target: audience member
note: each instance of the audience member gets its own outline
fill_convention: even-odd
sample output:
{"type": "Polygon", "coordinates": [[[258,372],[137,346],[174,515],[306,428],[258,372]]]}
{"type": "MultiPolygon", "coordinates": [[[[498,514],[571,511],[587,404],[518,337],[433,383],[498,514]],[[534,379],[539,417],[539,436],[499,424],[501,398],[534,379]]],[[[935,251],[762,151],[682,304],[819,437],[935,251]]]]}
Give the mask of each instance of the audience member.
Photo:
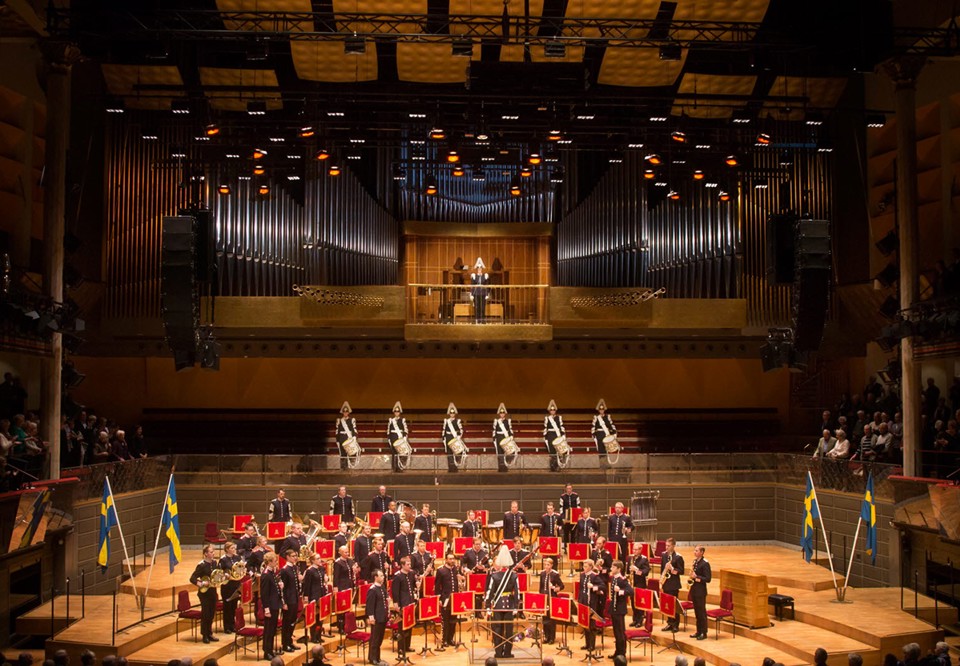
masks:
{"type": "Polygon", "coordinates": [[[492,656],[490,656],[485,659],[484,666],[498,666],[498,663],[496,657],[492,656]]]}
{"type": "Polygon", "coordinates": [[[19,666],[31,666],[34,660],[33,655],[27,652],[23,652],[19,654],[17,662],[19,666]]]}
{"type": "Polygon", "coordinates": [[[677,655],[675,658],[675,662],[674,666],[688,666],[688,660],[686,656],[682,655],[677,655]]]}
{"type": "Polygon", "coordinates": [[[66,650],[60,649],[55,652],[53,658],[54,663],[58,666],[67,666],[70,662],[69,656],[66,650]]]}
{"type": "Polygon", "coordinates": [[[903,661],[902,659],[903,666],[914,666],[919,663],[922,654],[919,644],[915,643],[909,643],[903,646],[903,661]]]}
{"type": "Polygon", "coordinates": [[[863,659],[861,655],[857,653],[848,653],[848,666],[862,666],[863,662],[863,659]]]}
{"type": "Polygon", "coordinates": [[[554,657],[548,656],[543,658],[542,662],[542,666],[555,666],[555,662],[553,658],[554,657]]]}
{"type": "Polygon", "coordinates": [[[823,429],[821,437],[816,446],[813,456],[815,458],[825,455],[829,451],[834,448],[837,441],[835,437],[831,435],[831,429],[823,429]]]}
{"type": "Polygon", "coordinates": [[[95,653],[88,649],[81,651],[80,658],[80,663],[84,666],[94,666],[96,662],[96,657],[95,653]]]}
{"type": "Polygon", "coordinates": [[[900,663],[898,658],[893,653],[887,653],[883,659],[883,666],[899,666],[900,663]]]}
{"type": "Polygon", "coordinates": [[[816,666],[826,666],[828,657],[827,651],[823,647],[819,647],[815,650],[814,657],[814,662],[816,666]]]}
{"type": "Polygon", "coordinates": [[[213,658],[209,658],[204,661],[203,666],[219,666],[218,663],[217,659],[213,658]]]}
{"type": "Polygon", "coordinates": [[[706,662],[704,658],[699,656],[694,658],[693,666],[706,666],[706,662]]]}
{"type": "Polygon", "coordinates": [[[826,454],[827,457],[835,460],[842,460],[848,458],[850,454],[850,443],[845,432],[842,430],[838,430],[836,434],[836,440],[834,446],[826,454]]]}
{"type": "Polygon", "coordinates": [[[933,654],[938,666],[951,666],[951,658],[949,653],[950,647],[948,643],[941,641],[936,643],[933,654]]]}

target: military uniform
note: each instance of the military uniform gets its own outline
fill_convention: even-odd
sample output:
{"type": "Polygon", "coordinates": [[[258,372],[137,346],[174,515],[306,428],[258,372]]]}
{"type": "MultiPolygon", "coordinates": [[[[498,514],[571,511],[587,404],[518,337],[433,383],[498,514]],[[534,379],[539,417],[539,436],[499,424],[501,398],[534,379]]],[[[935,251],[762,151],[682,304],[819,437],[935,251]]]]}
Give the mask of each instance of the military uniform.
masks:
{"type": "Polygon", "coordinates": [[[435,590],[440,599],[442,619],[442,644],[451,646],[455,644],[454,634],[456,626],[456,619],[453,613],[452,595],[461,591],[457,567],[449,567],[445,565],[437,569],[435,590]]]}
{"type": "Polygon", "coordinates": [[[456,416],[456,411],[453,414],[444,419],[442,438],[447,456],[448,472],[455,473],[459,471],[455,462],[455,457],[451,450],[451,443],[457,439],[463,440],[464,428],[462,420],[456,416]]]}
{"type": "Polygon", "coordinates": [[[344,443],[358,435],[356,419],[351,416],[342,416],[337,419],[335,428],[336,434],[335,435],[340,458],[340,466],[341,470],[345,470],[349,468],[347,454],[344,448],[344,443]]]}
{"type": "Polygon", "coordinates": [[[510,570],[494,571],[488,576],[485,600],[485,605],[493,609],[493,618],[491,626],[496,658],[512,658],[512,639],[514,632],[514,623],[515,611],[518,607],[518,600],[519,590],[517,574],[510,570]]]}
{"type": "Polygon", "coordinates": [[[432,517],[421,514],[415,518],[413,529],[420,529],[421,531],[420,539],[427,542],[432,541],[433,533],[432,517]]]}
{"type": "Polygon", "coordinates": [[[392,469],[395,473],[402,471],[400,465],[400,457],[395,448],[396,442],[403,438],[408,438],[409,432],[406,419],[401,416],[393,416],[388,419],[387,430],[387,438],[390,448],[392,463],[392,469]]]}
{"type": "MultiPolygon", "coordinates": [[[[661,557],[661,571],[663,573],[668,562],[671,563],[675,570],[675,574],[672,574],[664,581],[665,575],[661,573],[661,590],[666,593],[677,597],[682,586],[681,577],[684,573],[684,560],[678,553],[674,552],[672,558],[668,552],[664,552],[661,557]]],[[[678,598],[676,606],[676,613],[675,617],[668,620],[666,628],[675,631],[679,630],[680,603],[678,598]]]]}
{"type": "Polygon", "coordinates": [[[377,494],[373,499],[371,503],[371,512],[380,513],[386,513],[389,509],[389,505],[393,498],[389,495],[381,495],[377,494]]]}
{"type": "Polygon", "coordinates": [[[399,563],[402,557],[413,554],[415,551],[415,535],[412,533],[400,533],[394,540],[394,560],[399,563]]]}
{"type": "Polygon", "coordinates": [[[550,470],[555,472],[560,470],[559,459],[557,452],[553,444],[553,440],[561,436],[565,436],[565,428],[562,417],[558,414],[544,416],[543,438],[549,458],[549,462],[550,470]]]}
{"type": "Polygon", "coordinates": [[[564,492],[560,497],[560,513],[563,517],[564,522],[563,537],[565,543],[571,543],[573,540],[573,533],[576,523],[572,519],[572,509],[581,507],[581,501],[579,496],[576,492],[568,493],[564,492]]]}
{"type": "Polygon", "coordinates": [[[390,559],[385,547],[384,549],[371,551],[361,565],[361,576],[368,581],[373,581],[373,572],[378,569],[382,570],[386,576],[390,571],[390,559]]]}
{"type": "Polygon", "coordinates": [[[368,591],[365,607],[365,611],[370,627],[371,636],[369,644],[368,659],[371,664],[378,664],[380,660],[380,652],[389,616],[389,600],[384,586],[380,584],[373,584],[368,591]]]}
{"type": "Polygon", "coordinates": [[[292,520],[292,504],[285,498],[276,498],[270,502],[268,509],[268,522],[288,522],[292,520]]]}
{"type": "Polygon", "coordinates": [[[385,543],[394,540],[397,535],[400,531],[400,518],[397,513],[388,511],[381,516],[380,527],[380,531],[384,536],[385,543]]]}
{"type": "MultiPolygon", "coordinates": [[[[647,578],[650,572],[651,568],[648,558],[641,553],[639,553],[632,558],[631,565],[636,567],[638,571],[633,573],[632,578],[632,584],[635,589],[647,589],[647,578]]],[[[633,626],[640,626],[643,621],[644,611],[637,609],[632,596],[631,600],[633,604],[633,626]]]]}
{"type": "Polygon", "coordinates": [[[627,531],[632,530],[634,526],[631,517],[625,513],[619,514],[613,513],[608,518],[608,530],[607,541],[617,543],[618,547],[617,559],[625,561],[629,556],[629,545],[627,531]]]}
{"type": "Polygon", "coordinates": [[[545,537],[560,537],[563,531],[563,523],[562,516],[557,513],[550,514],[546,513],[541,516],[541,526],[539,535],[545,537]]]}
{"type": "Polygon", "coordinates": [[[516,513],[509,511],[504,514],[503,521],[503,540],[518,540],[521,536],[521,530],[523,526],[530,526],[521,510],[516,513]]]}
{"type": "Polygon", "coordinates": [[[512,421],[508,418],[501,419],[496,417],[493,421],[492,432],[492,438],[497,457],[499,472],[507,472],[509,468],[506,463],[506,458],[502,446],[502,442],[508,438],[513,436],[512,421]]]}
{"type": "Polygon", "coordinates": [[[592,543],[598,532],[598,525],[596,519],[591,517],[587,518],[581,517],[577,522],[575,529],[574,542],[579,543],[592,543]]]}
{"type": "Polygon", "coordinates": [[[217,566],[215,562],[210,562],[205,559],[199,562],[189,580],[191,584],[196,585],[201,608],[200,630],[204,642],[214,641],[212,625],[215,615],[218,596],[216,588],[211,586],[205,587],[200,587],[200,579],[205,578],[209,579],[213,571],[217,566]]]}
{"type": "MultiPolygon", "coordinates": [[[[372,549],[373,541],[373,537],[370,535],[361,535],[355,539],[353,555],[356,562],[362,567],[372,549]]],[[[364,579],[369,581],[371,579],[364,577],[364,579]]]]}
{"type": "MultiPolygon", "coordinates": [[[[560,575],[555,569],[549,572],[541,571],[538,575],[539,580],[537,589],[538,593],[547,595],[549,597],[556,596],[558,592],[565,588],[560,575]]],[[[548,612],[543,619],[544,644],[552,644],[556,638],[556,622],[552,619],[548,612]]]]}
{"type": "Polygon", "coordinates": [[[482,528],[479,520],[469,521],[471,520],[465,520],[462,527],[461,534],[462,537],[472,537],[481,536],[482,528]]]}
{"type": "Polygon", "coordinates": [[[237,546],[238,554],[246,561],[258,543],[258,536],[255,534],[251,536],[245,534],[245,535],[239,538],[237,542],[237,546]]]}
{"type": "MultiPolygon", "coordinates": [[[[239,589],[241,584],[240,580],[231,580],[221,586],[221,594],[223,601],[222,621],[223,625],[224,633],[233,633],[235,629],[235,613],[239,600],[239,596],[234,596],[239,589]]],[[[236,563],[242,561],[243,558],[238,554],[233,556],[225,555],[219,560],[218,565],[220,569],[229,574],[236,563]]]]}
{"type": "Polygon", "coordinates": [[[411,565],[414,572],[419,576],[423,576],[435,559],[433,555],[428,551],[420,552],[418,551],[411,556],[411,565]]]}
{"type": "MultiPolygon", "coordinates": [[[[585,605],[598,614],[602,613],[602,606],[600,605],[602,597],[598,595],[603,583],[599,576],[593,573],[582,572],[580,575],[578,596],[577,601],[578,604],[585,605]]],[[[595,649],[595,642],[596,638],[594,621],[591,619],[590,624],[590,628],[584,630],[585,638],[585,649],[592,653],[595,649]]]]}
{"type": "Polygon", "coordinates": [[[613,656],[620,655],[626,656],[626,650],[625,619],[629,602],[633,595],[633,588],[625,577],[621,574],[612,579],[610,590],[610,613],[615,639],[615,652],[613,656]]]}
{"type": "MultiPolygon", "coordinates": [[[[327,591],[326,570],[321,566],[309,566],[304,574],[301,589],[301,593],[308,603],[314,604],[321,597],[326,595],[327,591]]],[[[315,643],[320,642],[321,632],[321,626],[319,621],[316,621],[315,625],[310,627],[311,640],[315,643]]]]}
{"type": "MultiPolygon", "coordinates": [[[[394,576],[391,588],[391,595],[393,600],[401,609],[412,604],[415,604],[417,600],[416,585],[416,576],[413,571],[407,572],[400,571],[394,576]]],[[[410,641],[412,629],[403,630],[401,629],[398,634],[397,649],[398,654],[402,656],[410,649],[410,641]]]]}
{"type": "MultiPolygon", "coordinates": [[[[353,590],[356,585],[355,574],[353,568],[353,561],[349,558],[338,557],[334,562],[333,569],[333,582],[334,588],[338,591],[349,589],[353,590]]],[[[344,623],[344,615],[336,615],[337,625],[342,634],[344,623]]]]}
{"type": "Polygon", "coordinates": [[[602,468],[607,461],[606,456],[606,448],[603,442],[604,438],[612,434],[616,434],[617,430],[609,414],[605,412],[603,415],[598,414],[594,415],[591,428],[592,433],[602,468]]]}
{"type": "Polygon", "coordinates": [[[265,613],[264,623],[263,644],[264,657],[269,658],[273,656],[275,649],[275,638],[282,601],[277,574],[274,570],[267,570],[260,578],[260,597],[263,608],[269,611],[269,616],[265,613]]]}
{"type": "Polygon", "coordinates": [[[490,279],[490,274],[483,271],[484,265],[478,260],[477,270],[471,274],[471,287],[470,294],[472,298],[475,312],[475,319],[477,323],[481,323],[485,317],[485,311],[486,301],[489,289],[490,279]]]}
{"type": "Polygon", "coordinates": [[[352,496],[348,494],[341,498],[338,493],[330,500],[330,515],[341,515],[343,522],[354,522],[355,518],[354,508],[352,496]]]}
{"type": "Polygon", "coordinates": [[[697,627],[695,637],[706,637],[708,630],[708,620],[706,608],[707,584],[712,580],[712,574],[709,562],[704,558],[694,560],[692,568],[692,577],[701,579],[698,581],[694,581],[690,587],[688,598],[693,602],[697,627]]]}
{"type": "Polygon", "coordinates": [[[291,563],[287,563],[280,572],[280,578],[283,584],[282,595],[284,605],[282,623],[281,640],[282,648],[289,653],[297,650],[293,643],[293,634],[299,612],[299,606],[301,598],[301,587],[298,569],[291,563]]]}

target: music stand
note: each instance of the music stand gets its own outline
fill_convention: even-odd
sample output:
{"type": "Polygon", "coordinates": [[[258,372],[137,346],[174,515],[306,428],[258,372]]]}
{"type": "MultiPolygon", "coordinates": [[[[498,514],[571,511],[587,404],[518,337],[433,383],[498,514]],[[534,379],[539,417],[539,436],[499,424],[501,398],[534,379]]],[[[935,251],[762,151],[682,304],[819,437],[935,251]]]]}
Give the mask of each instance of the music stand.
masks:
{"type": "Polygon", "coordinates": [[[453,593],[449,601],[453,604],[451,615],[456,623],[456,643],[452,646],[455,652],[460,647],[467,648],[462,641],[462,625],[464,620],[464,616],[473,614],[474,594],[470,591],[453,593]]]}
{"type": "Polygon", "coordinates": [[[423,648],[417,653],[421,656],[426,656],[427,653],[436,656],[433,650],[429,648],[428,641],[428,625],[432,625],[435,641],[436,642],[435,624],[434,622],[439,615],[439,599],[435,595],[418,599],[418,613],[419,621],[418,623],[422,625],[424,641],[423,648]]]}
{"type": "Polygon", "coordinates": [[[683,647],[676,641],[676,635],[679,628],[673,621],[676,617],[677,605],[679,602],[676,596],[665,593],[659,594],[660,609],[662,614],[666,615],[669,619],[669,624],[671,635],[671,640],[665,647],[658,651],[658,654],[671,649],[677,649],[679,652],[684,653],[683,647]]]}
{"type": "MultiPolygon", "coordinates": [[[[602,661],[603,657],[602,650],[599,652],[594,644],[594,650],[587,650],[587,656],[579,661],[581,662],[585,662],[589,665],[594,663],[594,661],[602,661]]],[[[590,615],[589,621],[591,626],[589,628],[585,628],[585,631],[595,631],[596,625],[603,622],[603,619],[594,609],[587,607],[590,615]]],[[[601,631],[601,637],[603,635],[601,631]]]]}

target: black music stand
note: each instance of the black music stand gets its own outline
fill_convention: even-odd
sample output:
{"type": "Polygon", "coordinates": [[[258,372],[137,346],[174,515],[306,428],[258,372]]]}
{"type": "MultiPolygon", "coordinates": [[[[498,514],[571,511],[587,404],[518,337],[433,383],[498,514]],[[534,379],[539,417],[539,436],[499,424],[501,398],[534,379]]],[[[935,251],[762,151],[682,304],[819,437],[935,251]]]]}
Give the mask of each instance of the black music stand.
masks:
{"type": "MultiPolygon", "coordinates": [[[[670,627],[671,639],[669,643],[664,647],[658,651],[658,655],[659,654],[668,650],[673,649],[677,649],[680,653],[684,653],[683,646],[676,641],[676,635],[679,628],[671,624],[670,627]]],[[[677,603],[679,604],[679,599],[677,603]]]]}
{"type": "MultiPolygon", "coordinates": [[[[425,657],[428,653],[433,656],[436,656],[433,650],[428,647],[428,624],[433,624],[433,620],[425,620],[417,623],[422,626],[424,641],[423,647],[417,654],[425,657]]],[[[433,630],[434,636],[436,639],[435,627],[433,630]]]]}
{"type": "MultiPolygon", "coordinates": [[[[591,664],[595,661],[601,661],[603,657],[602,651],[598,651],[594,644],[594,650],[587,650],[587,656],[579,661],[591,664]]],[[[592,608],[590,609],[591,619],[591,629],[585,629],[585,631],[594,631],[598,623],[603,623],[603,618],[592,608]]],[[[601,640],[602,638],[602,630],[601,632],[601,640]]]]}
{"type": "Polygon", "coordinates": [[[568,643],[568,628],[570,624],[569,622],[563,622],[562,635],[562,642],[557,647],[557,653],[558,655],[566,653],[571,659],[574,657],[568,643]]]}

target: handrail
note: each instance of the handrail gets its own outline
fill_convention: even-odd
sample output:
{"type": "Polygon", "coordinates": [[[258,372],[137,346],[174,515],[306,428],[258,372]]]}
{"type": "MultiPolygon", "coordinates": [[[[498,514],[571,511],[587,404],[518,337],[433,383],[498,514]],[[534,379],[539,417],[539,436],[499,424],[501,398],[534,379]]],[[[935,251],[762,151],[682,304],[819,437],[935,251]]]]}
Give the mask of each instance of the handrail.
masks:
{"type": "Polygon", "coordinates": [[[527,289],[534,288],[548,288],[552,285],[546,284],[487,284],[481,285],[461,284],[427,283],[408,283],[408,287],[429,288],[436,288],[434,289],[449,288],[465,289],[473,288],[496,289],[518,289],[523,288],[527,289]]]}

